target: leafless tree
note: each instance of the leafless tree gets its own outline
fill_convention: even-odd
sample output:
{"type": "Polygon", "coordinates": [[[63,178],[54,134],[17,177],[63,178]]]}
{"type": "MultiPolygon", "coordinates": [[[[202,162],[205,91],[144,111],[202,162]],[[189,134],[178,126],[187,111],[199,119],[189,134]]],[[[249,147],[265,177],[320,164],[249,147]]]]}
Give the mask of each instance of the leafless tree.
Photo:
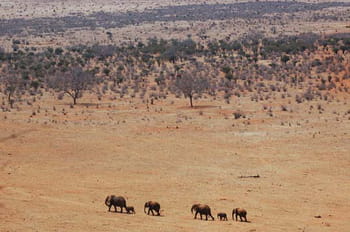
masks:
{"type": "Polygon", "coordinates": [[[15,101],[15,98],[19,99],[25,89],[26,83],[24,79],[23,79],[18,75],[14,74],[10,72],[5,74],[4,75],[1,79],[0,77],[2,87],[2,91],[7,97],[8,103],[12,109],[15,101]]]}
{"type": "Polygon", "coordinates": [[[185,98],[189,98],[190,102],[190,106],[193,107],[193,99],[196,95],[199,97],[207,90],[210,88],[210,84],[209,80],[205,77],[201,75],[202,74],[195,69],[193,70],[186,70],[179,74],[176,78],[175,82],[173,83],[175,88],[179,91],[180,91],[184,94],[185,98]]]}
{"type": "Polygon", "coordinates": [[[57,73],[49,79],[49,86],[54,89],[62,93],[69,95],[73,100],[74,106],[77,102],[77,99],[83,97],[83,92],[87,90],[91,90],[94,85],[96,84],[96,80],[93,74],[87,71],[85,71],[80,67],[72,67],[67,72],[61,73],[57,73]]]}

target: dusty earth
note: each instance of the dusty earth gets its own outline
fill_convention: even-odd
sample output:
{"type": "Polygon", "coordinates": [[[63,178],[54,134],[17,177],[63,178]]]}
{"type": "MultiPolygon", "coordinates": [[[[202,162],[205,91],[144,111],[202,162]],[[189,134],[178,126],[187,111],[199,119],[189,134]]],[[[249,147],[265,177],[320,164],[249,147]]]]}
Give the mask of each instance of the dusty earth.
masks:
{"type": "Polygon", "coordinates": [[[196,108],[190,110],[185,99],[166,99],[147,106],[137,99],[120,99],[111,103],[105,98],[100,102],[91,97],[84,97],[76,107],[69,108],[70,99],[59,100],[44,94],[44,98],[31,107],[22,104],[19,111],[0,113],[0,176],[1,180],[0,201],[0,231],[224,231],[350,231],[350,179],[349,168],[350,132],[349,95],[342,96],[331,102],[312,102],[288,106],[289,112],[281,111],[278,102],[255,103],[246,98],[234,99],[229,105],[220,100],[201,99],[195,102],[196,108]],[[209,204],[215,217],[220,210],[229,214],[235,206],[247,208],[249,224],[230,220],[226,222],[194,220],[190,210],[191,205],[198,202],[209,204]],[[128,204],[136,207],[136,215],[131,215],[108,212],[103,200],[108,194],[125,195],[128,204]],[[161,217],[146,216],[143,212],[143,203],[149,200],[160,201],[162,209],[161,217]],[[232,112],[242,110],[247,118],[234,119],[232,112]],[[273,118],[263,110],[263,104],[274,108],[273,118]],[[258,174],[261,178],[238,178],[258,174]],[[325,109],[321,114],[317,109],[318,103],[325,109]],[[34,108],[37,115],[32,115],[34,108]]]}
{"type": "MultiPolygon", "coordinates": [[[[188,108],[188,100],[170,97],[147,107],[141,100],[125,98],[110,102],[107,97],[99,101],[94,96],[85,96],[75,108],[70,108],[70,98],[60,101],[46,92],[44,97],[31,106],[22,101],[12,112],[0,112],[0,231],[211,231],[261,231],[350,232],[350,142],[350,105],[349,95],[337,94],[337,99],[330,101],[313,101],[300,104],[275,101],[253,102],[247,97],[232,100],[230,105],[221,100],[202,99],[195,102],[195,109],[188,108]],[[249,223],[233,222],[230,215],[228,222],[194,220],[189,208],[195,203],[204,203],[210,206],[215,217],[218,212],[230,213],[234,207],[244,207],[248,212],[249,223]],[[131,215],[108,212],[103,200],[110,194],[125,196],[128,204],[136,207],[136,215],[131,215]],[[161,217],[146,216],[143,212],[143,204],[151,199],[160,202],[162,209],[161,217]],[[246,118],[234,119],[233,112],[239,110],[246,114],[246,118]],[[262,106],[273,107],[272,118],[262,106]],[[261,178],[238,178],[258,174],[261,178]],[[288,111],[281,111],[281,104],[287,104],[288,111]],[[317,110],[320,103],[324,111],[317,110]]],[[[56,17],[81,12],[142,10],[146,8],[164,6],[166,1],[103,1],[50,1],[17,1],[1,0],[0,5],[0,18],[56,17]]],[[[115,29],[114,34],[120,33],[116,43],[154,35],[187,37],[188,22],[178,22],[176,26],[169,23],[169,32],[175,27],[178,31],[167,34],[158,23],[115,29]]],[[[63,46],[73,42],[80,43],[102,41],[109,42],[104,31],[82,31],[70,32],[61,37],[27,38],[33,46],[63,46]]],[[[348,22],[288,25],[286,33],[318,31],[330,33],[343,30],[348,22]]],[[[234,31],[236,24],[229,21],[221,23],[207,34],[214,39],[226,25],[232,24],[228,31],[234,31]]],[[[1,45],[11,47],[13,38],[0,38],[1,45]]],[[[205,1],[177,0],[168,4],[200,3],[205,1]]],[[[198,29],[207,27],[206,23],[196,22],[203,25],[198,29]]]]}
{"type": "MultiPolygon", "coordinates": [[[[21,0],[2,0],[0,3],[0,18],[22,18],[45,17],[53,17],[64,16],[74,14],[89,14],[100,11],[109,12],[143,11],[148,9],[152,9],[162,7],[178,5],[199,4],[232,3],[232,0],[173,0],[169,1],[155,0],[29,0],[25,1],[21,0]]],[[[308,0],[307,2],[313,3],[314,2],[336,2],[339,0],[308,0]]],[[[236,0],[233,2],[252,2],[255,0],[236,0]]],[[[347,2],[350,0],[343,0],[343,2],[347,2]]],[[[273,0],[264,0],[267,1],[275,1],[273,0]]],[[[298,0],[302,2],[306,0],[298,0]]]]}
{"type": "MultiPolygon", "coordinates": [[[[238,39],[247,34],[254,32],[265,34],[265,36],[279,37],[282,35],[293,35],[303,33],[328,34],[349,32],[349,20],[340,21],[330,20],[317,20],[315,21],[308,19],[311,14],[307,12],[297,12],[292,14],[292,18],[282,18],[279,20],[270,22],[258,19],[250,19],[250,22],[244,19],[238,18],[222,20],[159,22],[145,22],[139,25],[127,25],[122,27],[110,28],[106,29],[101,27],[92,28],[75,28],[71,29],[67,28],[64,32],[32,34],[26,31],[13,35],[0,36],[0,45],[7,51],[12,51],[12,42],[14,39],[23,40],[28,44],[26,47],[62,47],[80,44],[91,45],[98,43],[101,44],[111,44],[118,45],[138,41],[147,42],[148,39],[154,37],[166,39],[187,39],[189,35],[194,41],[203,41],[202,35],[207,36],[207,40],[220,40],[229,37],[232,39],[238,39]],[[109,38],[106,32],[112,33],[113,37],[109,38]]],[[[97,12],[115,13],[136,12],[143,12],[147,10],[172,6],[198,4],[214,4],[218,3],[222,4],[233,3],[232,0],[174,0],[170,1],[152,0],[72,0],[32,0],[28,1],[18,0],[2,0],[0,3],[0,19],[9,19],[26,20],[46,17],[51,18],[82,15],[88,16],[97,12]]],[[[340,15],[349,15],[350,7],[339,7],[337,8],[329,8],[313,13],[318,14],[326,13],[333,16],[335,11],[340,15]]],[[[308,0],[307,3],[334,2],[339,2],[335,0],[308,0]]],[[[234,2],[255,2],[252,0],[235,0],[234,2]]],[[[341,2],[349,2],[350,0],[344,0],[341,2]]]]}

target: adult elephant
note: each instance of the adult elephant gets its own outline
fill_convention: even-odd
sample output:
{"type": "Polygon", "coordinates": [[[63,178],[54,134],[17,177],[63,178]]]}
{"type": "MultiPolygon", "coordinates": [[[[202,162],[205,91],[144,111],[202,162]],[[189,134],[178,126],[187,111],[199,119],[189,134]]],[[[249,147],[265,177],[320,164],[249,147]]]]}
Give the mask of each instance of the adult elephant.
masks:
{"type": "Polygon", "coordinates": [[[144,208],[144,212],[146,213],[146,208],[148,208],[148,212],[147,213],[149,215],[151,211],[153,216],[154,216],[154,210],[157,214],[157,216],[160,216],[160,204],[157,202],[153,201],[149,201],[145,203],[144,208]]]}
{"type": "Polygon", "coordinates": [[[198,214],[200,214],[200,215],[202,221],[202,215],[205,215],[206,216],[206,220],[208,220],[208,214],[212,219],[213,221],[214,219],[214,218],[211,214],[211,210],[209,206],[204,204],[194,204],[191,209],[192,215],[194,211],[195,213],[194,219],[196,219],[198,214]]]}
{"type": "Polygon", "coordinates": [[[109,211],[108,209],[109,212],[111,208],[113,205],[116,213],[117,211],[117,207],[120,207],[121,209],[121,213],[123,213],[123,208],[127,209],[126,208],[126,202],[125,198],[121,196],[110,195],[108,196],[107,196],[105,200],[105,204],[109,207],[109,211]]]}
{"type": "Polygon", "coordinates": [[[247,211],[245,209],[241,208],[234,208],[232,212],[232,218],[234,221],[234,214],[237,222],[238,218],[239,215],[241,221],[244,221],[242,220],[243,218],[246,223],[247,221],[247,211]]]}

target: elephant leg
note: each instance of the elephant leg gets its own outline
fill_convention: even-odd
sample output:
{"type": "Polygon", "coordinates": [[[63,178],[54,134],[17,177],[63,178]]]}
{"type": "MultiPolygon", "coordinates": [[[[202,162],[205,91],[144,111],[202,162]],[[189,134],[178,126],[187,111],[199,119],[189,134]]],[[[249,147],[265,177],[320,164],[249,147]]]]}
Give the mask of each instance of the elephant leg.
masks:
{"type": "Polygon", "coordinates": [[[242,218],[242,217],[243,216],[239,215],[241,223],[243,221],[242,218]]]}
{"type": "Polygon", "coordinates": [[[160,216],[160,210],[157,210],[157,216],[160,216]]]}
{"type": "Polygon", "coordinates": [[[148,213],[147,213],[149,216],[151,209],[152,208],[148,208],[148,213]]]}
{"type": "Polygon", "coordinates": [[[110,205],[108,211],[110,211],[112,205],[110,205]]]}
{"type": "Polygon", "coordinates": [[[196,211],[194,219],[198,218],[197,217],[198,211],[196,211]]]}
{"type": "Polygon", "coordinates": [[[123,213],[123,207],[121,205],[120,209],[121,207],[121,213],[123,213]]]}
{"type": "Polygon", "coordinates": [[[151,208],[152,216],[154,216],[154,210],[152,209],[151,208]]]}
{"type": "Polygon", "coordinates": [[[114,206],[115,212],[117,212],[117,208],[115,204],[114,206]]]}
{"type": "Polygon", "coordinates": [[[207,221],[208,219],[208,214],[205,214],[206,218],[207,221]]]}
{"type": "Polygon", "coordinates": [[[245,222],[247,222],[247,217],[245,215],[244,220],[245,218],[245,222]]]}
{"type": "Polygon", "coordinates": [[[201,221],[202,219],[202,213],[200,213],[201,221]]]}

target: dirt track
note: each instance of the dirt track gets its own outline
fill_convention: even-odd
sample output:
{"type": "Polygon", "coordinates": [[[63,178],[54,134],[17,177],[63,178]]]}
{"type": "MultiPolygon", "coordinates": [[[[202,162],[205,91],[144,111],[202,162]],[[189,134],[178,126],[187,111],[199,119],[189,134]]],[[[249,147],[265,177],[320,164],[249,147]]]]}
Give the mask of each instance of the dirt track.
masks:
{"type": "Polygon", "coordinates": [[[295,106],[292,113],[277,110],[273,118],[258,110],[262,107],[257,103],[250,103],[246,100],[236,100],[232,105],[202,100],[197,105],[207,106],[191,109],[184,107],[187,103],[183,100],[176,100],[174,105],[169,104],[170,99],[150,107],[149,113],[144,105],[138,103],[118,102],[111,108],[80,105],[73,109],[61,102],[54,113],[50,101],[48,107],[42,106],[41,111],[48,108],[48,113],[40,113],[30,119],[31,110],[0,114],[0,168],[1,185],[0,194],[0,231],[223,231],[350,231],[349,212],[350,176],[348,170],[350,162],[349,152],[350,124],[347,116],[337,116],[332,113],[335,109],[343,115],[348,106],[342,102],[324,105],[326,111],[322,115],[315,112],[304,114],[309,103],[295,106]],[[198,202],[209,204],[214,214],[220,211],[230,214],[234,206],[247,208],[249,223],[193,220],[190,210],[191,205],[198,202]],[[136,215],[108,213],[103,201],[108,194],[124,195],[129,205],[136,206],[136,215]],[[149,200],[160,201],[162,208],[162,217],[146,216],[143,212],[143,203],[149,200]],[[244,109],[248,118],[235,120],[231,113],[238,108],[244,109]],[[238,178],[239,176],[260,174],[260,178],[238,178]],[[69,113],[65,116],[60,113],[63,107],[69,113]],[[249,121],[250,125],[242,124],[249,121]]]}

